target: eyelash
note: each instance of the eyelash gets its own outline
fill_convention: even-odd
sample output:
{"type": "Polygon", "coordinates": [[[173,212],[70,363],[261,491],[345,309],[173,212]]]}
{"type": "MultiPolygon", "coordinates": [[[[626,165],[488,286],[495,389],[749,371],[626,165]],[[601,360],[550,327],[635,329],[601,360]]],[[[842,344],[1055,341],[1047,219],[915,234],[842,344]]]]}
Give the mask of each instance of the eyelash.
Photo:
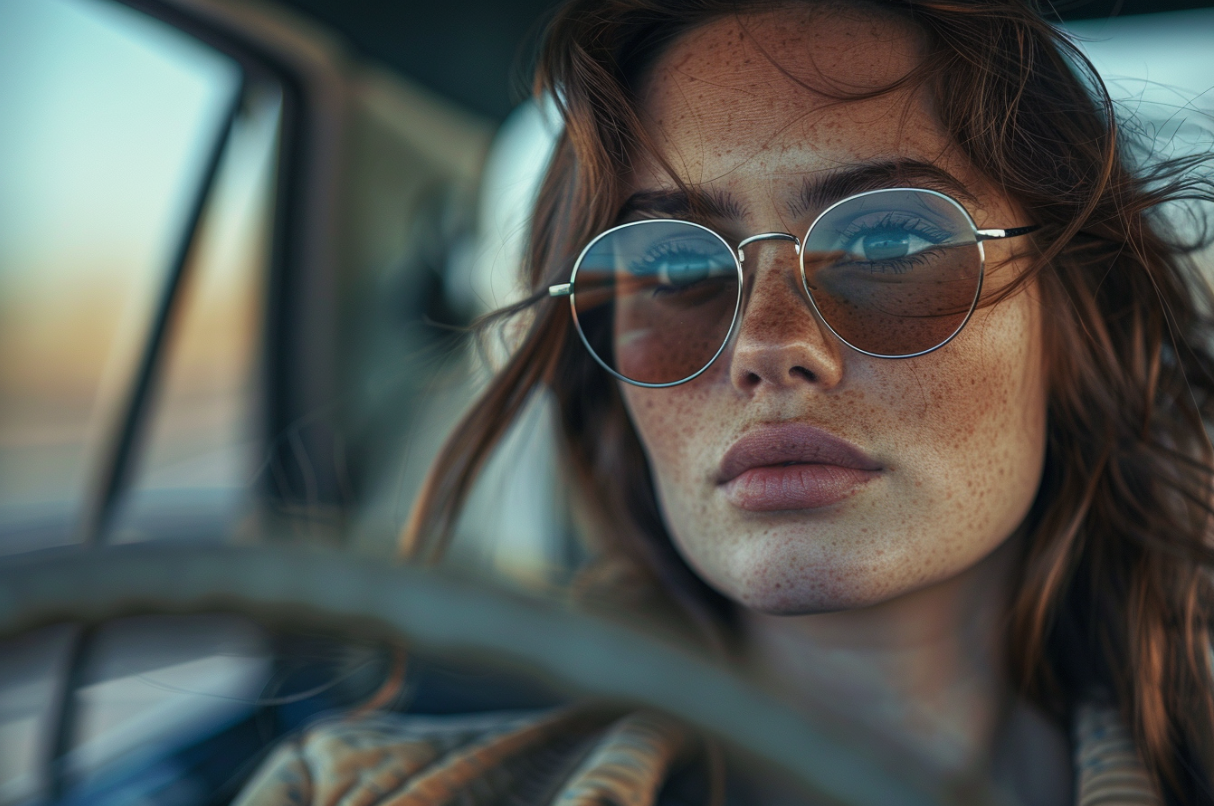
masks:
{"type": "Polygon", "coordinates": [[[642,265],[651,266],[661,260],[670,258],[674,256],[681,256],[704,257],[703,253],[686,247],[685,244],[666,242],[653,246],[643,258],[642,265]]]}
{"type": "Polygon", "coordinates": [[[887,212],[881,220],[874,222],[853,222],[852,226],[840,234],[841,239],[849,242],[867,230],[873,230],[885,227],[898,229],[915,234],[935,243],[938,243],[948,238],[949,233],[931,225],[929,221],[921,217],[892,212],[887,212]]]}

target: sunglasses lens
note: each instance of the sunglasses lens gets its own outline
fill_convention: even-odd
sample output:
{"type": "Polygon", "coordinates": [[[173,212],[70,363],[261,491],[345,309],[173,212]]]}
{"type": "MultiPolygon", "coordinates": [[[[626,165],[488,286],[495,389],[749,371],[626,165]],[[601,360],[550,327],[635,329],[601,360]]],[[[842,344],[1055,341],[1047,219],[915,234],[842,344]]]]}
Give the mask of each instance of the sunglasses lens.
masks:
{"type": "Polygon", "coordinates": [[[975,231],[965,211],[952,199],[927,191],[896,189],[860,195],[829,209],[813,226],[802,249],[803,282],[825,321],[842,339],[858,349],[881,356],[900,357],[928,351],[948,341],[964,325],[976,303],[981,284],[982,255],[975,231]]]}
{"type": "Polygon", "coordinates": [[[603,364],[625,378],[644,384],[671,384],[690,378],[710,364],[727,339],[739,302],[739,268],[732,250],[717,234],[689,222],[653,220],[624,225],[602,234],[586,249],[575,268],[573,299],[578,327],[592,352],[603,364]]]}

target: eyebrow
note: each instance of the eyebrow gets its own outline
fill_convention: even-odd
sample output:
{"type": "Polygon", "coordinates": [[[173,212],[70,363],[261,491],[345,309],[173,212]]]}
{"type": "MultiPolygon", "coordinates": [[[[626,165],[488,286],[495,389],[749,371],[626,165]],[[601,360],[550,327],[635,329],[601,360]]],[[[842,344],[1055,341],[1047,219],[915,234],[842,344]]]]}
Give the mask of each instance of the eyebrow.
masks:
{"type": "Polygon", "coordinates": [[[916,160],[895,160],[859,164],[848,168],[805,177],[800,193],[789,206],[789,211],[797,218],[820,210],[848,196],[867,191],[895,187],[911,187],[935,190],[973,203],[977,200],[961,181],[945,170],[933,164],[916,160]]]}
{"type": "MultiPolygon", "coordinates": [[[[959,179],[938,166],[918,160],[889,160],[862,163],[845,168],[819,172],[805,176],[800,191],[787,205],[789,213],[796,219],[820,210],[845,197],[866,191],[894,187],[920,187],[939,191],[972,202],[977,200],[959,179]]],[[[728,220],[740,220],[746,216],[746,207],[728,191],[687,186],[683,188],[644,190],[632,194],[622,206],[617,216],[619,221],[633,215],[681,218],[703,217],[728,220]]]]}
{"type": "Polygon", "coordinates": [[[689,186],[685,190],[681,188],[639,191],[631,195],[622,206],[617,216],[618,221],[635,214],[677,218],[687,218],[698,216],[719,219],[742,219],[745,215],[745,208],[728,191],[713,189],[701,189],[689,186]]]}

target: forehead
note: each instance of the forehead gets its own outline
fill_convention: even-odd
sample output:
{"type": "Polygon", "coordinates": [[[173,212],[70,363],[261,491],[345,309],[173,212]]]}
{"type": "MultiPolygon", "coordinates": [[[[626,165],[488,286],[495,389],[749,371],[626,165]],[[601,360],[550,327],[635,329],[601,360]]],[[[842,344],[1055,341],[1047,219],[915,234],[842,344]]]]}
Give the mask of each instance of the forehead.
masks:
{"type": "MultiPolygon", "coordinates": [[[[734,184],[758,173],[773,181],[801,179],[809,172],[834,170],[858,162],[909,159],[940,164],[949,162],[949,139],[930,110],[930,105],[921,91],[900,90],[861,100],[840,100],[837,96],[885,87],[913,70],[922,57],[921,34],[913,24],[888,12],[864,6],[808,5],[804,7],[718,19],[681,36],[657,61],[642,89],[642,112],[659,149],[686,181],[696,184],[734,184]]],[[[662,184],[653,171],[637,166],[641,184],[662,184]]]]}

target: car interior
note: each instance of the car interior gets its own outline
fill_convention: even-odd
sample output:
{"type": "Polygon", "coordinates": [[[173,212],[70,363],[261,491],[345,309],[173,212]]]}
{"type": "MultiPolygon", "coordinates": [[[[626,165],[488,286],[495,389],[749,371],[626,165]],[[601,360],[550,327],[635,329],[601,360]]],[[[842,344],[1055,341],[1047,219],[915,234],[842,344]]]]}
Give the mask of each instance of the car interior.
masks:
{"type": "MultiPolygon", "coordinates": [[[[518,277],[532,201],[561,126],[554,102],[528,98],[528,61],[553,4],[547,0],[422,2],[376,0],[0,0],[0,804],[220,804],[229,803],[276,742],[323,716],[375,700],[396,711],[428,715],[555,706],[586,690],[635,701],[674,702],[678,689],[630,679],[612,691],[589,659],[631,640],[609,630],[589,632],[582,667],[545,665],[578,628],[509,597],[561,603],[591,553],[564,493],[550,402],[537,395],[483,472],[442,569],[459,582],[432,592],[415,576],[416,602],[391,599],[399,537],[431,459],[510,345],[508,331],[472,336],[476,319],[527,294],[518,277]],[[515,615],[494,623],[459,605],[481,588],[503,592],[481,603],[515,615]],[[436,651],[411,655],[400,682],[402,634],[436,651]]],[[[1160,149],[1209,148],[1214,127],[1214,8],[1208,0],[1096,0],[1057,3],[1055,10],[1113,89],[1126,120],[1148,131],[1160,149]]],[[[703,704],[671,707],[779,764],[780,718],[729,684],[705,678],[703,704]]],[[[649,650],[669,678],[684,660],[649,650]]],[[[831,775],[829,759],[802,769],[809,778],[831,775]]],[[[881,802],[877,782],[854,802],[881,802]]]]}

